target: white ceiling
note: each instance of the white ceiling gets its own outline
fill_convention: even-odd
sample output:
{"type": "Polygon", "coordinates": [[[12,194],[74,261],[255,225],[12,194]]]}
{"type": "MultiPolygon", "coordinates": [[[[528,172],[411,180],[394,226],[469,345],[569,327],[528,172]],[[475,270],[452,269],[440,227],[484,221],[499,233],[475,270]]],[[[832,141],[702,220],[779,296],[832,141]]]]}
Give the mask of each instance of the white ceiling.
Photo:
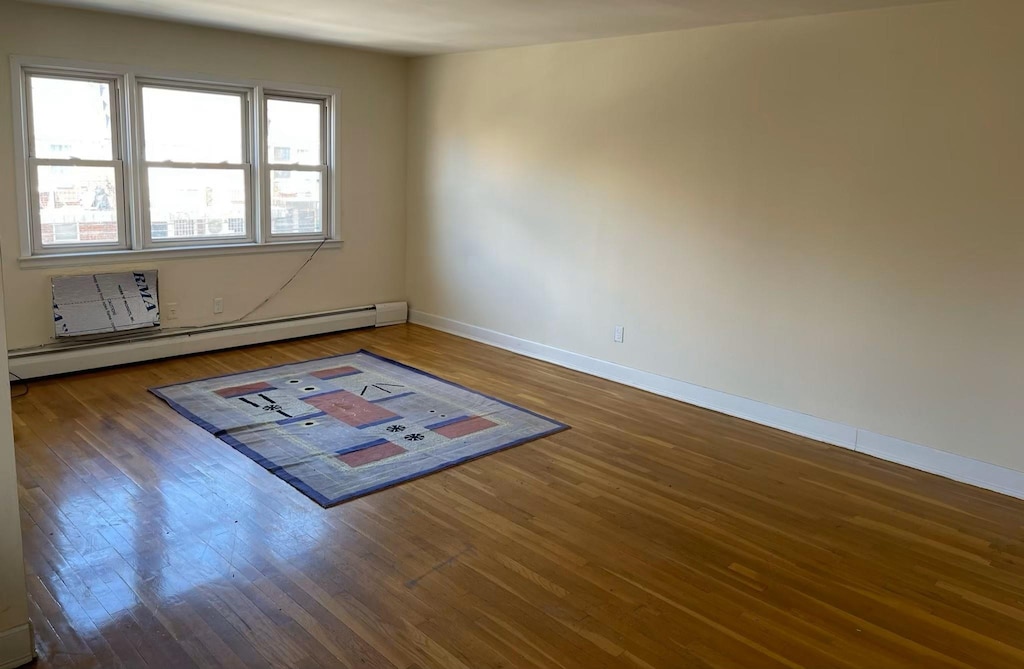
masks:
{"type": "Polygon", "coordinates": [[[430,54],[576,40],[681,29],[712,25],[933,2],[941,0],[30,0],[36,2],[81,7],[310,40],[414,54],[430,54]]]}

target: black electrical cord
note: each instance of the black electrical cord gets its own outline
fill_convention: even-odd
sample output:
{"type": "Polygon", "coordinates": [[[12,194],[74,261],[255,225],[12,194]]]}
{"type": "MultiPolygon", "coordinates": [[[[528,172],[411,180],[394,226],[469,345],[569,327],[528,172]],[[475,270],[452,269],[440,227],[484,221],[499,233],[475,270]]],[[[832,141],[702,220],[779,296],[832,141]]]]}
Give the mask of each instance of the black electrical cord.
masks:
{"type": "Polygon", "coordinates": [[[224,322],[218,322],[201,325],[189,325],[166,328],[161,328],[161,332],[171,332],[204,328],[214,326],[219,326],[235,324],[245,320],[283,292],[299,275],[329,240],[325,237],[309,256],[281,286],[262,301],[243,315],[237,318],[224,322]]]}
{"type": "Polygon", "coordinates": [[[304,262],[281,287],[244,315],[238,318],[228,322],[229,324],[239,322],[249,317],[265,305],[284,291],[299,275],[302,271],[314,258],[328,240],[326,236],[304,262]]]}
{"type": "MultiPolygon", "coordinates": [[[[24,397],[29,394],[29,385],[27,381],[26,381],[16,374],[9,372],[9,375],[14,378],[15,381],[20,384],[24,387],[24,391],[18,394],[11,394],[12,399],[24,397]]],[[[12,386],[14,385],[12,382],[12,386]]]]}

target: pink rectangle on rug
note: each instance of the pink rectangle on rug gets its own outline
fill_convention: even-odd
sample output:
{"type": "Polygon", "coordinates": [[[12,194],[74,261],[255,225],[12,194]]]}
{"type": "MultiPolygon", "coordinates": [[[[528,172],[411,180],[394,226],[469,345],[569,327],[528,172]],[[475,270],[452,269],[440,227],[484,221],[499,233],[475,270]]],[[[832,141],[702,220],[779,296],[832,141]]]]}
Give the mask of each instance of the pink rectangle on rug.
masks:
{"type": "Polygon", "coordinates": [[[451,439],[460,437],[475,433],[496,426],[496,423],[482,417],[477,416],[475,417],[469,417],[463,420],[445,425],[434,429],[436,433],[451,439]]]}
{"type": "Polygon", "coordinates": [[[259,382],[250,384],[228,387],[214,391],[219,395],[226,398],[230,398],[274,389],[275,387],[265,382],[259,382]]]}
{"type": "Polygon", "coordinates": [[[327,380],[360,372],[357,368],[350,366],[344,366],[315,371],[310,375],[323,380],[327,380]]]}
{"type": "Polygon", "coordinates": [[[302,400],[315,407],[319,410],[347,424],[357,428],[378,423],[387,419],[399,417],[398,415],[376,404],[367,401],[347,391],[341,391],[321,394],[306,398],[302,400]]]}
{"type": "Polygon", "coordinates": [[[406,452],[406,449],[391,442],[385,442],[385,443],[337,456],[337,458],[351,467],[356,467],[391,457],[406,452]]]}

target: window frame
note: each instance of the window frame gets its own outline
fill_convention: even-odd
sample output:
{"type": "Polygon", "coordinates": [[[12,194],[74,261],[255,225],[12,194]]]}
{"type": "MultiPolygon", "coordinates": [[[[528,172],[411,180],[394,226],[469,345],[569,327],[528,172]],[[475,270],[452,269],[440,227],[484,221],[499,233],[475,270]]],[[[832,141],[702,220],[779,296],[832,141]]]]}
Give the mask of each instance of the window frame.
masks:
{"type": "Polygon", "coordinates": [[[127,119],[124,115],[124,106],[121,101],[125,96],[123,79],[105,72],[86,69],[69,71],[65,68],[41,66],[27,66],[20,69],[19,83],[23,92],[24,119],[22,133],[24,156],[18,163],[28,200],[26,209],[28,230],[22,230],[23,239],[27,235],[32,255],[49,256],[81,251],[98,252],[120,251],[129,248],[128,188],[125,133],[127,119]],[[34,118],[30,112],[32,103],[30,77],[38,77],[76,81],[104,82],[108,84],[111,119],[111,159],[51,158],[36,158],[34,118]],[[38,205],[39,197],[38,168],[45,166],[92,167],[113,168],[115,177],[115,211],[117,219],[118,241],[114,243],[58,243],[44,245],[42,241],[42,211],[38,205]]]}
{"type": "MultiPolygon", "coordinates": [[[[14,115],[15,176],[21,247],[20,263],[24,266],[67,266],[100,262],[106,257],[116,260],[272,252],[341,245],[340,173],[338,165],[341,93],[333,88],[159,70],[60,59],[16,56],[10,57],[14,115]],[[152,239],[147,187],[149,167],[188,167],[194,164],[145,160],[142,109],[142,87],[154,85],[173,89],[243,94],[243,161],[247,179],[246,235],[166,241],[152,239]],[[37,159],[31,156],[31,102],[28,76],[35,75],[110,81],[113,155],[120,153],[117,208],[120,238],[118,245],[69,244],[42,246],[34,161],[68,163],[62,159],[37,159]],[[287,165],[287,169],[321,170],[323,230],[318,234],[271,233],[270,185],[271,171],[283,167],[267,159],[266,98],[318,101],[323,105],[321,124],[321,165],[287,165]]],[[[195,165],[205,167],[239,169],[238,165],[220,163],[195,165]]],[[[108,161],[78,161],[108,165],[108,161]]]]}
{"type": "Polygon", "coordinates": [[[141,235],[142,247],[147,249],[172,248],[238,243],[257,243],[259,238],[255,202],[258,190],[253,182],[256,173],[254,157],[258,150],[254,143],[253,92],[251,88],[174,81],[163,78],[145,78],[135,77],[135,85],[138,116],[137,120],[138,134],[138,174],[141,197],[141,235]],[[151,161],[146,158],[143,89],[147,87],[180,91],[236,95],[240,96],[241,133],[239,137],[241,163],[214,163],[171,161],[151,161]],[[246,195],[245,214],[245,234],[238,236],[226,236],[221,239],[200,238],[160,240],[153,239],[149,187],[150,169],[162,167],[176,169],[207,169],[242,170],[244,174],[246,195]]]}
{"type": "Polygon", "coordinates": [[[265,122],[261,130],[261,163],[264,167],[260,175],[263,192],[263,206],[266,212],[263,222],[265,226],[263,234],[267,240],[323,240],[331,215],[333,200],[330,196],[332,159],[331,150],[335,143],[331,134],[331,106],[327,100],[321,96],[302,95],[294,92],[266,89],[261,92],[260,101],[261,110],[260,117],[265,122]],[[302,165],[295,163],[279,163],[270,161],[268,135],[268,104],[269,100],[278,100],[308,103],[317,101],[321,106],[320,139],[320,163],[316,165],[302,165]],[[321,233],[272,233],[272,173],[276,171],[298,171],[319,172],[321,176],[321,233]]]}

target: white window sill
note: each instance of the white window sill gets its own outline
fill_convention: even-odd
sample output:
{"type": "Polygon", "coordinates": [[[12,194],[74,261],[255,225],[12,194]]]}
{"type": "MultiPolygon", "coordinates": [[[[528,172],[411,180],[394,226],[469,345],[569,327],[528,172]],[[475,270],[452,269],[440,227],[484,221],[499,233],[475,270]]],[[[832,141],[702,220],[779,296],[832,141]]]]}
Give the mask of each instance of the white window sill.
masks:
{"type": "Polygon", "coordinates": [[[56,267],[89,266],[112,264],[137,263],[147,261],[158,261],[181,258],[213,257],[220,256],[305,251],[313,251],[322,245],[323,249],[332,248],[340,248],[343,242],[339,240],[303,240],[266,243],[262,244],[248,243],[177,247],[151,249],[87,252],[19,257],[19,267],[26,269],[56,267]]]}

